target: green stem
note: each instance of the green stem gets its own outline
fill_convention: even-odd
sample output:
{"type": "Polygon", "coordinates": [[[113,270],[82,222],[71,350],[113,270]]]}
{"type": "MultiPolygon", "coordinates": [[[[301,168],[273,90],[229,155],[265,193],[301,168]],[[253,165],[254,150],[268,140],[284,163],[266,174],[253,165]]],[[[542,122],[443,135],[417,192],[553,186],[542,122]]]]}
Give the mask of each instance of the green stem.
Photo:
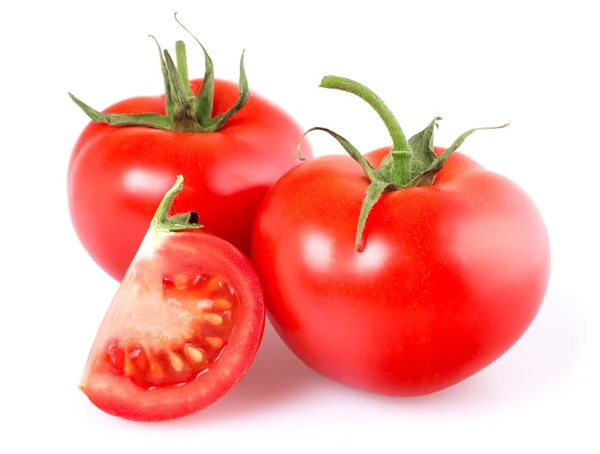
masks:
{"type": "Polygon", "coordinates": [[[410,149],[404,133],[400,125],[389,108],[380,97],[367,87],[353,80],[337,76],[333,76],[329,75],[324,77],[320,83],[320,87],[336,89],[351,93],[358,96],[367,102],[380,116],[387,128],[392,139],[393,145],[393,150],[400,151],[409,151],[410,149]]]}
{"type": "Polygon", "coordinates": [[[393,162],[392,171],[392,182],[398,185],[402,185],[409,181],[410,181],[410,170],[411,164],[412,152],[406,151],[402,151],[392,150],[390,154],[392,158],[393,162]]]}
{"type": "Polygon", "coordinates": [[[204,227],[198,221],[198,214],[195,212],[191,212],[169,216],[168,214],[175,198],[182,189],[184,179],[182,175],[178,175],[175,183],[166,193],[163,199],[159,205],[151,222],[150,228],[157,231],[173,231],[193,229],[204,227]]]}

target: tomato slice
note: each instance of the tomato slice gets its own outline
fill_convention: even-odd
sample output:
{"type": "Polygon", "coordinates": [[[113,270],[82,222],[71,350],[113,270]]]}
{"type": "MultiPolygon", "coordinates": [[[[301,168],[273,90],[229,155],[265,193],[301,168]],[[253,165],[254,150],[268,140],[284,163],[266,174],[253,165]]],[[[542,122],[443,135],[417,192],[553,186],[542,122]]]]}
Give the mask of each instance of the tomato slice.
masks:
{"type": "Polygon", "coordinates": [[[157,231],[150,229],[122,282],[102,322],[90,353],[79,387],[97,407],[110,414],[131,420],[152,421],[172,419],[194,413],[214,403],[232,389],[245,373],[254,358],[263,335],[265,319],[265,307],[259,280],[250,262],[240,251],[226,241],[201,231],[157,231]]]}

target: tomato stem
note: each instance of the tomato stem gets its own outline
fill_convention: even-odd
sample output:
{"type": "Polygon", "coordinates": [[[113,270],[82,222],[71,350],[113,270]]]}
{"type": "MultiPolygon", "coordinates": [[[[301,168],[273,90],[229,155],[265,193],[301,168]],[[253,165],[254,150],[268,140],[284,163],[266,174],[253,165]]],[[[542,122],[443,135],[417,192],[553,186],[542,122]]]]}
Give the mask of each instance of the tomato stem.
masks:
{"type": "Polygon", "coordinates": [[[182,190],[184,179],[182,175],[178,175],[175,183],[166,193],[163,199],[159,205],[151,222],[150,229],[157,231],[179,231],[204,227],[198,221],[198,213],[193,211],[185,213],[169,216],[168,213],[177,194],[182,190]]]}
{"type": "Polygon", "coordinates": [[[351,93],[359,97],[364,100],[376,111],[383,121],[388,130],[393,142],[393,150],[402,151],[409,151],[410,148],[405,135],[399,123],[389,108],[381,98],[369,88],[353,80],[337,76],[328,75],[323,78],[320,84],[320,87],[335,89],[351,93]]]}

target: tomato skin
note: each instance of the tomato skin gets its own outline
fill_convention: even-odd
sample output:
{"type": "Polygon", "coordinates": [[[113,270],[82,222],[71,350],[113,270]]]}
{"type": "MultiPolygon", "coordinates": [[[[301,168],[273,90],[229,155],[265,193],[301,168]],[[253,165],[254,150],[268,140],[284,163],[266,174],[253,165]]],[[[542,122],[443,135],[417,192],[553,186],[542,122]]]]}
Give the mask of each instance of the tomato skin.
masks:
{"type": "Polygon", "coordinates": [[[227,394],[244,375],[254,358],[263,336],[265,320],[265,306],[260,282],[249,260],[238,250],[230,244],[215,236],[199,231],[164,233],[157,245],[150,248],[143,245],[125,276],[113,301],[99,329],[86,365],[80,387],[91,401],[99,408],[109,414],[135,421],[162,421],[186,416],[199,411],[213,404],[227,394]],[[168,325],[169,321],[146,315],[154,309],[152,303],[162,287],[163,276],[182,275],[206,274],[221,277],[236,290],[241,303],[234,328],[219,358],[209,370],[191,382],[181,386],[159,387],[149,390],[137,385],[125,375],[117,374],[107,365],[106,354],[112,348],[111,339],[127,336],[134,327],[162,338],[166,329],[177,331],[178,326],[168,325]],[[143,289],[133,302],[123,303],[136,285],[143,289]],[[145,253],[149,249],[155,249],[151,255],[145,253]]]}
{"type": "MultiPolygon", "coordinates": [[[[290,171],[271,189],[258,212],[253,234],[252,260],[264,286],[269,318],[282,339],[301,360],[324,376],[356,388],[387,395],[414,396],[435,392],[460,382],[495,361],[517,341],[532,322],[544,298],[550,271],[550,251],[546,227],[535,205],[518,186],[506,178],[486,170],[465,155],[454,152],[432,185],[385,193],[370,212],[364,232],[365,247],[362,252],[355,251],[355,236],[360,208],[369,182],[358,164],[349,157],[337,155],[315,158],[290,171]]],[[[376,169],[389,147],[365,155],[376,169]]]]}
{"type": "MultiPolygon", "coordinates": [[[[179,212],[198,210],[202,222],[210,232],[228,241],[249,256],[252,224],[257,210],[266,192],[281,175],[299,163],[295,147],[303,131],[288,114],[272,103],[252,92],[249,101],[220,131],[212,133],[178,133],[136,126],[118,127],[90,122],[80,136],[71,155],[68,173],[68,194],[70,213],[74,228],[82,244],[99,266],[120,282],[139,246],[157,205],[172,182],[173,175],[184,174],[187,189],[174,202],[174,209],[179,212]]],[[[124,100],[109,107],[103,112],[122,113],[164,112],[164,96],[138,97],[124,100]]],[[[213,116],[225,112],[238,98],[238,85],[231,82],[216,79],[213,116]]],[[[190,82],[194,94],[200,89],[202,80],[198,79],[190,82]]],[[[308,157],[313,156],[308,142],[301,153],[308,157]]]]}

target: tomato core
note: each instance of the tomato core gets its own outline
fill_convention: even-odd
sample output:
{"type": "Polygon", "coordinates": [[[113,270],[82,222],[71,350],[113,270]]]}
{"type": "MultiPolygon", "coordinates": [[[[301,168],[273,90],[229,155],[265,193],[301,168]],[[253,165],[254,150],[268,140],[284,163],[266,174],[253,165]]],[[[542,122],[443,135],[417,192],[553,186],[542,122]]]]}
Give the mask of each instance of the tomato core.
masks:
{"type": "Polygon", "coordinates": [[[111,339],[106,346],[106,361],[113,372],[129,377],[136,385],[149,390],[159,387],[178,386],[188,383],[210,370],[226,346],[235,321],[236,312],[239,306],[239,299],[234,288],[218,276],[199,275],[190,277],[181,275],[163,277],[163,286],[162,301],[177,313],[182,315],[181,320],[192,320],[181,327],[181,333],[178,337],[168,339],[158,337],[150,333],[137,331],[129,334],[125,339],[111,339]]]}

